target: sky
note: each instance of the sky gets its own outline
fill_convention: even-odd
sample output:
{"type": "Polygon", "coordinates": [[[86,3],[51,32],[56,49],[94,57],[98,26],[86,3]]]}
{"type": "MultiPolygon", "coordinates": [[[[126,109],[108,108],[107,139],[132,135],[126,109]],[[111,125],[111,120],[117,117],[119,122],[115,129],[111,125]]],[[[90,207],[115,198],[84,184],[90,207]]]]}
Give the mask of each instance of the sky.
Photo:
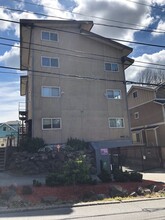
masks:
{"type": "Polygon", "coordinates": [[[19,103],[24,102],[24,97],[20,96],[20,75],[26,75],[26,72],[19,71],[20,65],[20,46],[19,19],[58,19],[93,20],[94,26],[91,31],[100,35],[117,40],[118,42],[133,48],[133,51],[129,57],[135,60],[134,64],[126,70],[126,80],[136,81],[141,72],[147,69],[165,69],[165,47],[165,0],[4,0],[0,0],[0,80],[1,84],[0,89],[0,123],[9,121],[18,120],[18,111],[19,103]]]}

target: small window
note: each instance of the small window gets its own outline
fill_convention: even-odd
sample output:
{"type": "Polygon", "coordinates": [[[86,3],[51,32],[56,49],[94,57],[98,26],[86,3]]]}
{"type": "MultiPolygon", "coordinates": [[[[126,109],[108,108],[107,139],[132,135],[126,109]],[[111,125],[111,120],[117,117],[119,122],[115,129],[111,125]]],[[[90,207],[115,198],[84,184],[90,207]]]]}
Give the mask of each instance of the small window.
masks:
{"type": "Polygon", "coordinates": [[[107,89],[106,91],[106,95],[108,99],[121,99],[121,91],[119,90],[113,90],[107,89]]]}
{"type": "Polygon", "coordinates": [[[60,95],[60,88],[58,87],[49,87],[43,86],[42,89],[42,96],[45,97],[59,97],[60,95]]]}
{"type": "Polygon", "coordinates": [[[112,128],[124,128],[124,119],[122,118],[109,118],[109,127],[112,128]]]}
{"type": "Polygon", "coordinates": [[[135,112],[134,114],[134,118],[137,119],[139,119],[139,112],[135,112]]]}
{"type": "Polygon", "coordinates": [[[42,40],[53,41],[58,41],[58,34],[53,32],[42,31],[41,34],[41,38],[42,40]]]}
{"type": "Polygon", "coordinates": [[[7,128],[5,127],[3,127],[3,131],[7,131],[7,128]]]}
{"type": "Polygon", "coordinates": [[[105,65],[105,71],[110,71],[115,72],[119,71],[118,64],[116,63],[111,63],[107,62],[103,65],[105,65]]]}
{"type": "Polygon", "coordinates": [[[42,128],[45,129],[61,129],[61,119],[59,118],[45,118],[43,119],[42,120],[42,128]]]}
{"type": "Polygon", "coordinates": [[[136,98],[138,95],[136,90],[134,93],[133,91],[133,98],[136,98]]]}
{"type": "Polygon", "coordinates": [[[59,59],[57,58],[43,57],[42,56],[41,63],[42,61],[42,66],[45,67],[51,67],[58,68],[59,66],[59,59]]]}

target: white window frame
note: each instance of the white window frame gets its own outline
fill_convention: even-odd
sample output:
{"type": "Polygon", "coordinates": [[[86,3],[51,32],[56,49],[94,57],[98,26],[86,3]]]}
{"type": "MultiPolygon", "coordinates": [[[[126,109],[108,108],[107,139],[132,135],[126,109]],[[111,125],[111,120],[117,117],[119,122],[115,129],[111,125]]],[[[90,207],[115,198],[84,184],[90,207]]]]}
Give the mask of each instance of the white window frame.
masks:
{"type": "Polygon", "coordinates": [[[108,72],[106,71],[111,72],[119,72],[119,65],[116,63],[108,62],[104,62],[104,71],[108,72]],[[106,64],[110,65],[110,69],[106,69],[106,64]],[[115,70],[111,67],[114,65],[116,65],[117,69],[115,70]]]}
{"type": "Polygon", "coordinates": [[[139,119],[139,112],[135,112],[134,115],[134,119],[139,119]]]}
{"type": "Polygon", "coordinates": [[[120,128],[118,129],[122,128],[125,128],[124,118],[120,117],[110,117],[108,118],[109,128],[120,128]],[[110,122],[111,118],[113,120],[122,120],[123,122],[123,126],[122,127],[114,126],[110,126],[110,122]]]}
{"type": "Polygon", "coordinates": [[[42,118],[42,130],[58,130],[62,128],[62,122],[61,118],[42,118]],[[54,120],[59,120],[60,122],[60,127],[58,128],[53,128],[53,124],[52,121],[54,120]],[[51,120],[51,124],[50,122],[51,126],[50,128],[44,128],[44,120],[51,120]]]}
{"type": "Polygon", "coordinates": [[[59,58],[57,57],[53,57],[41,56],[41,65],[42,67],[46,67],[47,69],[47,67],[54,68],[59,68],[60,67],[59,62],[59,58]],[[52,67],[51,62],[52,59],[56,59],[58,62],[58,66],[53,66],[52,67]],[[49,63],[50,65],[43,65],[43,58],[49,59],[49,63]]]}
{"type": "Polygon", "coordinates": [[[60,42],[59,41],[59,36],[57,32],[53,32],[42,30],[41,33],[41,40],[46,41],[60,42]],[[48,39],[43,38],[43,34],[42,36],[43,32],[48,33],[49,36],[48,39]],[[55,34],[57,36],[57,40],[55,40],[51,39],[51,34],[55,34]]]}
{"type": "Polygon", "coordinates": [[[55,98],[58,97],[56,98],[61,97],[61,88],[60,87],[50,86],[42,86],[41,89],[41,96],[44,97],[45,97],[55,98]],[[52,93],[49,95],[44,95],[44,91],[43,93],[44,88],[51,89],[58,89],[59,93],[59,95],[55,96],[57,95],[51,95],[52,93]]]}
{"type": "Polygon", "coordinates": [[[121,90],[117,89],[106,89],[106,95],[107,99],[111,99],[120,100],[121,98],[121,90]],[[113,92],[113,97],[108,97],[108,92],[111,91],[113,92]],[[115,98],[115,95],[114,95],[116,91],[120,93],[119,97],[120,95],[119,99],[117,95],[115,98]]]}

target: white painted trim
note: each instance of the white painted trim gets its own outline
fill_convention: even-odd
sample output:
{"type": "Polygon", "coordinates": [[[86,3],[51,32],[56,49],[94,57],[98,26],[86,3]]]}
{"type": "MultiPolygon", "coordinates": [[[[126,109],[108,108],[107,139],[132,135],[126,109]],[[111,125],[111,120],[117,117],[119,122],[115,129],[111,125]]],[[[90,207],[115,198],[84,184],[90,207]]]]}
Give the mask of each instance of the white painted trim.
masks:
{"type": "Polygon", "coordinates": [[[108,120],[109,128],[116,129],[121,129],[125,128],[125,122],[123,117],[109,117],[108,120]],[[123,121],[123,127],[110,127],[110,119],[122,119],[123,121]]]}
{"type": "Polygon", "coordinates": [[[122,98],[122,94],[120,89],[106,89],[106,91],[105,95],[107,99],[114,100],[121,100],[122,98]],[[108,90],[115,91],[119,91],[120,93],[120,98],[109,98],[108,95],[108,90]]]}
{"type": "Polygon", "coordinates": [[[48,41],[53,42],[59,42],[59,34],[57,32],[53,31],[41,30],[41,40],[43,41],[45,41],[50,42],[48,41]],[[57,41],[49,39],[43,39],[42,36],[42,32],[46,32],[49,33],[49,37],[51,33],[58,35],[57,36],[57,41]]]}
{"type": "Polygon", "coordinates": [[[143,105],[148,103],[153,102],[153,100],[149,100],[151,101],[144,102],[133,107],[130,107],[129,110],[133,109],[137,107],[139,107],[143,105]]]}
{"type": "Polygon", "coordinates": [[[48,98],[60,98],[61,96],[61,88],[56,86],[42,86],[41,89],[41,97],[48,98]],[[59,96],[43,96],[42,91],[43,88],[53,88],[57,89],[55,88],[59,89],[59,96]]]}
{"type": "Polygon", "coordinates": [[[112,62],[108,61],[105,61],[104,64],[104,71],[107,72],[119,72],[119,64],[117,63],[112,62]],[[106,70],[105,65],[106,63],[111,64],[116,64],[118,68],[118,70],[116,71],[110,70],[106,70]]]}
{"type": "Polygon", "coordinates": [[[58,57],[53,57],[41,56],[41,67],[46,68],[57,68],[55,69],[60,68],[60,62],[58,57]],[[49,65],[51,66],[44,66],[42,63],[42,58],[55,59],[59,60],[58,61],[58,66],[57,67],[53,66],[49,65]]]}
{"type": "Polygon", "coordinates": [[[50,130],[48,131],[53,130],[61,130],[62,128],[62,119],[58,117],[56,118],[42,118],[42,129],[43,131],[47,131],[50,130]],[[60,128],[45,128],[47,129],[43,128],[43,120],[45,119],[52,119],[50,120],[55,119],[56,119],[60,120],[60,128]]]}

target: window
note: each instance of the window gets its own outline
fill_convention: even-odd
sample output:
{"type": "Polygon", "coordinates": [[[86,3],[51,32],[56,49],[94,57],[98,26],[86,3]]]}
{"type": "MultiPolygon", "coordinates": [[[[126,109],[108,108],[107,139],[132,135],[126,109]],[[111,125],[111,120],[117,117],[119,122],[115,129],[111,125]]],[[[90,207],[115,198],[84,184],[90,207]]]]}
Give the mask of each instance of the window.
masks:
{"type": "Polygon", "coordinates": [[[111,63],[107,62],[103,65],[105,65],[105,71],[110,71],[115,72],[119,70],[118,65],[117,63],[111,63]]]}
{"type": "Polygon", "coordinates": [[[59,66],[59,59],[57,58],[43,57],[42,56],[41,63],[42,61],[42,66],[47,67],[53,67],[58,68],[59,66]]]}
{"type": "Polygon", "coordinates": [[[137,119],[139,118],[139,112],[135,112],[134,114],[134,118],[137,119]]]}
{"type": "Polygon", "coordinates": [[[106,91],[106,95],[108,99],[121,99],[121,91],[119,90],[113,90],[107,89],[106,91]]]}
{"type": "Polygon", "coordinates": [[[109,118],[109,127],[112,128],[124,128],[124,119],[122,118],[109,118]]]}
{"type": "Polygon", "coordinates": [[[136,98],[138,95],[136,90],[134,93],[133,91],[133,98],[136,98]]]}
{"type": "Polygon", "coordinates": [[[43,119],[42,120],[42,128],[45,129],[61,129],[61,119],[59,118],[45,118],[43,119]]]}
{"type": "Polygon", "coordinates": [[[41,39],[43,40],[54,41],[58,41],[58,34],[53,32],[42,31],[41,34],[41,39]]]}
{"type": "Polygon", "coordinates": [[[58,87],[48,87],[44,86],[43,85],[42,90],[41,92],[43,97],[59,97],[60,95],[60,88],[58,87]]]}
{"type": "Polygon", "coordinates": [[[5,127],[3,127],[3,131],[7,131],[7,128],[5,127]]]}

